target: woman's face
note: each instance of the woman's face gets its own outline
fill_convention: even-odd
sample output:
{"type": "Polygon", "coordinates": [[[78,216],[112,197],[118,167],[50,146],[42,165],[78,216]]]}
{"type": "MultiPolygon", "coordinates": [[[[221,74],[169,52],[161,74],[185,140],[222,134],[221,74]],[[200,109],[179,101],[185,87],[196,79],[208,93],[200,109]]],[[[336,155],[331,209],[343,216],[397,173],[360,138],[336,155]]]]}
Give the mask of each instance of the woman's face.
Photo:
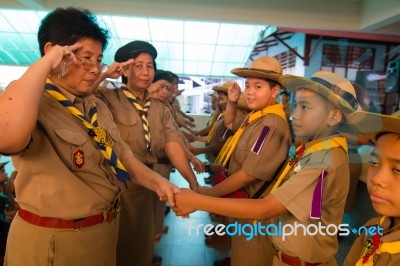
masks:
{"type": "Polygon", "coordinates": [[[147,89],[152,83],[154,78],[155,72],[154,66],[153,59],[151,55],[147,53],[141,53],[135,58],[135,62],[130,66],[128,72],[127,70],[126,76],[128,80],[128,87],[135,90],[139,91],[143,91],[147,89]]]}
{"type": "Polygon", "coordinates": [[[103,67],[100,67],[103,55],[102,52],[102,46],[101,42],[91,39],[80,39],[79,42],[83,45],[79,49],[75,51],[75,55],[77,59],[77,63],[71,60],[67,62],[69,63],[67,74],[61,78],[53,77],[53,82],[75,95],[85,95],[93,92],[94,88],[93,86],[96,80],[101,73],[103,67]]]}
{"type": "Polygon", "coordinates": [[[400,135],[390,133],[382,136],[378,139],[374,149],[371,154],[370,165],[367,176],[367,181],[368,191],[374,208],[379,214],[394,217],[400,217],[400,195],[399,191],[400,185],[400,153],[398,152],[400,149],[400,135]]]}

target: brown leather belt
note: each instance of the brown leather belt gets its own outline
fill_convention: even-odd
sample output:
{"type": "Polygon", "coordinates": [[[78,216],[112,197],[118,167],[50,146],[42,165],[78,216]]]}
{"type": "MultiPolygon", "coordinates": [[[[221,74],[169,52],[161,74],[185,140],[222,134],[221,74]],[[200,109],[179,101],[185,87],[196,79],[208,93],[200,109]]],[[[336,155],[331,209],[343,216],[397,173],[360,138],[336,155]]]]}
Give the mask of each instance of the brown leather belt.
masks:
{"type": "Polygon", "coordinates": [[[31,224],[43,227],[49,228],[70,229],[74,229],[78,230],[81,228],[93,226],[101,223],[105,223],[110,222],[117,216],[119,212],[119,208],[115,208],[112,210],[107,212],[103,212],[95,215],[83,218],[71,220],[65,220],[56,218],[44,217],[39,216],[26,210],[20,209],[18,211],[18,216],[27,222],[31,224]]]}

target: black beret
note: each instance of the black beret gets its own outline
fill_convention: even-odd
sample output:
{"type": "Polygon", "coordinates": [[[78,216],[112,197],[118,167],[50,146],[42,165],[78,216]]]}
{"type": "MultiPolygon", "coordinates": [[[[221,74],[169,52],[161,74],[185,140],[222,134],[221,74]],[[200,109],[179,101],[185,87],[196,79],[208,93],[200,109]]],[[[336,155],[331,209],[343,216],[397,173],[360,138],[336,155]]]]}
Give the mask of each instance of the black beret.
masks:
{"type": "Polygon", "coordinates": [[[173,79],[174,77],[170,71],[161,70],[157,70],[155,74],[153,82],[155,82],[159,80],[165,80],[169,82],[173,82],[173,79]]]}
{"type": "Polygon", "coordinates": [[[121,47],[117,50],[115,54],[114,59],[116,62],[124,62],[132,58],[136,58],[139,54],[144,52],[150,54],[153,58],[153,60],[155,60],[157,56],[157,51],[154,46],[147,42],[143,41],[133,41],[121,47]]]}

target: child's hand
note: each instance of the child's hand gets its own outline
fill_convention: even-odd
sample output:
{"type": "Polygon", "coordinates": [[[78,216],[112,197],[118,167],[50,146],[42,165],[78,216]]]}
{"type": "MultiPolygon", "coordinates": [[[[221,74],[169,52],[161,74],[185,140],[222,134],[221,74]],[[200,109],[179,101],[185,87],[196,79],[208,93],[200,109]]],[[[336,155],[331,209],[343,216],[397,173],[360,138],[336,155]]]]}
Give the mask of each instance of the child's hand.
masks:
{"type": "Polygon", "coordinates": [[[188,215],[193,212],[197,210],[194,206],[195,201],[196,203],[196,193],[191,190],[183,188],[182,188],[180,192],[175,193],[175,206],[171,208],[173,209],[173,210],[177,216],[181,216],[185,218],[189,217],[188,215]]]}
{"type": "Polygon", "coordinates": [[[239,86],[236,82],[232,84],[228,90],[228,101],[232,103],[237,103],[240,97],[241,91],[240,87],[239,86]]]}

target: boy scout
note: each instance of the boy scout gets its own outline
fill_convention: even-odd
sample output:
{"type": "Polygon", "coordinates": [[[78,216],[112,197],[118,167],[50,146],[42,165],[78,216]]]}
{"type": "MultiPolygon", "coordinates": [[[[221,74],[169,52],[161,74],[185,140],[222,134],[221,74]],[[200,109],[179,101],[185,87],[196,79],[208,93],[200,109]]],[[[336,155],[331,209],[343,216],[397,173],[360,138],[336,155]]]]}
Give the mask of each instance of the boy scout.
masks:
{"type": "Polygon", "coordinates": [[[370,235],[366,235],[365,230],[355,241],[344,262],[345,266],[355,265],[359,266],[363,265],[368,266],[391,266],[400,265],[400,198],[399,194],[400,182],[400,156],[399,152],[400,146],[400,119],[392,116],[386,116],[364,112],[362,113],[356,113],[350,116],[349,120],[363,120],[365,126],[361,127],[376,143],[374,149],[371,154],[370,167],[367,176],[367,185],[373,207],[379,216],[367,222],[364,226],[369,229],[370,235]],[[371,132],[371,127],[381,126],[381,128],[371,132]]]}
{"type": "MultiPolygon", "coordinates": [[[[259,200],[242,200],[224,199],[208,197],[186,191],[176,194],[178,204],[175,210],[178,215],[184,215],[196,209],[205,210],[233,217],[263,220],[270,219],[275,225],[280,224],[294,228],[302,225],[306,228],[310,227],[333,225],[338,226],[342,218],[349,182],[349,172],[347,158],[347,150],[345,138],[335,135],[337,131],[346,129],[357,130],[344,120],[349,114],[358,108],[358,103],[355,96],[354,89],[349,81],[333,73],[320,71],[316,73],[309,79],[292,76],[283,76],[279,81],[282,85],[296,93],[296,102],[297,106],[292,116],[295,135],[307,141],[304,147],[298,149],[298,153],[286,165],[268,196],[259,200]]],[[[286,235],[285,239],[278,231],[272,231],[271,238],[275,252],[273,265],[337,265],[334,256],[338,248],[337,234],[328,234],[324,231],[320,234],[306,235],[303,230],[294,235],[286,235]]]]}
{"type": "MultiPolygon", "coordinates": [[[[158,164],[174,165],[186,179],[192,189],[197,189],[198,183],[180,142],[180,137],[175,129],[170,112],[163,103],[158,100],[151,98],[147,90],[153,81],[155,73],[155,60],[157,56],[157,51],[151,44],[143,41],[133,41],[117,49],[115,56],[115,62],[125,62],[134,58],[134,63],[125,70],[122,77],[123,84],[119,88],[113,89],[100,88],[98,92],[110,109],[123,140],[128,144],[136,158],[146,165],[151,169],[156,170],[167,178],[170,171],[165,171],[165,167],[159,167],[158,164]]],[[[133,184],[127,187],[122,187],[122,209],[120,215],[120,219],[117,252],[117,265],[128,265],[147,266],[152,263],[154,248],[154,193],[147,189],[133,184]]],[[[105,72],[101,77],[114,74],[105,72]]]]}
{"type": "Polygon", "coordinates": [[[20,208],[11,225],[8,237],[5,261],[5,265],[96,265],[116,265],[116,245],[120,189],[118,183],[130,185],[134,182],[154,191],[161,197],[167,196],[171,201],[176,187],[138,161],[121,138],[107,106],[92,94],[93,83],[106,66],[101,62],[103,53],[108,41],[108,31],[99,26],[94,15],[87,10],[71,8],[58,8],[51,12],[42,20],[38,33],[39,46],[42,57],[37,61],[16,81],[12,83],[0,97],[0,153],[16,154],[20,161],[18,177],[15,181],[15,189],[20,208]]]}
{"type": "MultiPolygon", "coordinates": [[[[229,159],[228,175],[227,179],[211,188],[203,187],[199,188],[200,193],[216,197],[220,197],[242,189],[251,197],[267,182],[271,180],[281,164],[286,160],[291,138],[290,132],[282,106],[276,103],[276,98],[279,92],[280,86],[278,80],[281,76],[282,71],[280,63],[274,58],[264,56],[258,58],[247,68],[237,68],[232,70],[233,74],[246,79],[244,95],[247,105],[252,111],[232,138],[226,144],[215,162],[227,165],[229,159]]],[[[256,237],[251,241],[247,241],[245,236],[234,235],[231,241],[231,265],[267,265],[271,263],[272,257],[272,250],[270,240],[264,237],[256,237]]],[[[231,219],[228,221],[242,224],[251,223],[251,220],[235,220],[231,219]]],[[[239,101],[240,90],[234,101],[235,106],[239,101]]],[[[241,90],[238,86],[230,86],[230,89],[241,90]]]]}

